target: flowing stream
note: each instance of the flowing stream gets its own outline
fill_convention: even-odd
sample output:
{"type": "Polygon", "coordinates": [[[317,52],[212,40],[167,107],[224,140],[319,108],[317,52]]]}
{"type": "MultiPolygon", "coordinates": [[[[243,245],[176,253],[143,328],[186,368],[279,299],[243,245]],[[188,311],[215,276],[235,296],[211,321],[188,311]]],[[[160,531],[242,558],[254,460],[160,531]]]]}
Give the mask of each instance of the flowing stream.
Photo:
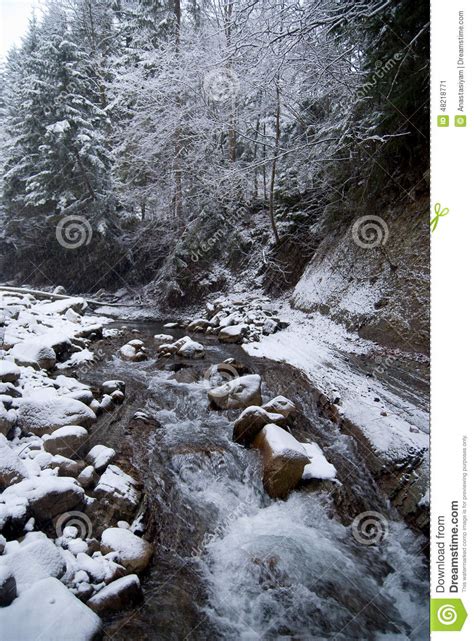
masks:
{"type": "MultiPolygon", "coordinates": [[[[309,383],[295,370],[283,364],[249,358],[239,346],[217,344],[214,338],[196,337],[206,347],[205,361],[180,361],[184,368],[172,372],[176,359],[127,363],[115,357],[103,361],[88,375],[91,383],[119,377],[127,383],[127,400],[106,427],[109,436],[97,439],[118,448],[127,440],[132,444],[133,462],[142,475],[152,514],[150,531],[156,548],[152,565],[143,579],[144,605],[107,621],[106,638],[121,641],[227,640],[333,641],[428,641],[428,574],[423,549],[427,541],[415,534],[393,514],[371,478],[351,438],[319,415],[309,383]],[[262,488],[259,453],[232,443],[232,422],[239,412],[218,412],[208,409],[206,368],[231,356],[262,376],[265,401],[281,392],[296,403],[300,413],[293,432],[299,440],[316,440],[336,467],[342,484],[332,496],[313,485],[294,491],[286,501],[271,500],[262,488]],[[381,512],[387,520],[387,535],[378,545],[364,546],[354,538],[350,524],[354,515],[365,510],[381,512]],[[159,423],[152,429],[134,423],[133,431],[126,428],[136,410],[143,410],[159,423]]],[[[152,352],[153,334],[164,332],[182,336],[182,330],[167,330],[157,323],[133,324],[152,352]]]]}

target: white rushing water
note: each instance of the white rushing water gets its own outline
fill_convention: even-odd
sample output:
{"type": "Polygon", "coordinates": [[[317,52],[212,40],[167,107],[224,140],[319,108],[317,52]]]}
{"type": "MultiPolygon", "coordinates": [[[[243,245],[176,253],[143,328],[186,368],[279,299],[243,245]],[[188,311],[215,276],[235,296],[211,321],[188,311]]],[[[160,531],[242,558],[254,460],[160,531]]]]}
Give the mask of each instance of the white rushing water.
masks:
{"type": "MultiPolygon", "coordinates": [[[[281,641],[429,641],[428,584],[426,564],[421,548],[425,541],[411,532],[402,522],[388,518],[387,536],[376,546],[363,545],[354,538],[350,525],[342,525],[332,505],[332,499],[320,492],[294,491],[286,501],[271,500],[265,493],[261,484],[258,452],[244,449],[232,442],[232,416],[208,410],[206,381],[180,383],[168,372],[135,370],[134,375],[143,375],[148,388],[146,408],[160,423],[159,434],[150,441],[151,456],[167,456],[166,466],[156,464],[155,475],[167,473],[174,491],[167,507],[176,511],[175,496],[181,496],[187,507],[175,516],[188,522],[191,537],[200,524],[205,530],[204,542],[198,536],[188,563],[197,567],[205,593],[200,611],[205,623],[199,625],[201,633],[209,624],[209,638],[236,641],[276,640],[281,641]]],[[[340,435],[334,445],[347,455],[347,436],[340,435]]],[[[367,478],[365,491],[369,497],[376,491],[372,480],[367,478]]],[[[354,459],[355,468],[363,464],[354,459]]]]}

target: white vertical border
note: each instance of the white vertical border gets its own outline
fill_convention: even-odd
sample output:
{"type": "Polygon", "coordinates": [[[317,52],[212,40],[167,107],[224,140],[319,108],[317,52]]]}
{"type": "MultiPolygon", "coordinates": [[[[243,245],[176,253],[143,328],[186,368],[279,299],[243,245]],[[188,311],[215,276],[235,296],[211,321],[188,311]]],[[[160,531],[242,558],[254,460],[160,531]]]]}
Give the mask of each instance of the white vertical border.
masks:
{"type": "Polygon", "coordinates": [[[437,202],[450,213],[439,221],[438,227],[432,235],[432,282],[431,323],[432,330],[431,485],[431,598],[461,598],[469,616],[461,632],[432,632],[432,639],[474,639],[474,431],[469,406],[474,394],[474,288],[470,279],[474,274],[474,210],[472,195],[474,191],[474,112],[473,89],[474,8],[471,0],[432,0],[431,9],[431,218],[437,202]],[[467,592],[437,594],[436,535],[438,515],[443,514],[449,524],[452,500],[462,501],[462,435],[468,436],[468,503],[467,592]],[[466,128],[455,128],[453,119],[458,112],[458,38],[458,11],[464,11],[465,102],[466,128]],[[447,114],[450,118],[450,126],[442,129],[436,125],[440,114],[440,80],[447,80],[447,114]]]}

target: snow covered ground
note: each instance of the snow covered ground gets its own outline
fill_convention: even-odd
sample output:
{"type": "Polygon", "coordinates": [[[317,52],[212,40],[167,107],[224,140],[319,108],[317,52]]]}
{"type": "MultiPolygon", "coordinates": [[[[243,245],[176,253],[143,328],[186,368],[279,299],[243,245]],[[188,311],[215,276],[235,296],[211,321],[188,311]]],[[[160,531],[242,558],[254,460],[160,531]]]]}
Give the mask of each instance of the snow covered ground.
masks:
{"type": "Polygon", "coordinates": [[[134,520],[141,500],[141,489],[136,480],[117,465],[108,465],[115,459],[115,450],[98,444],[91,448],[91,429],[104,408],[123,401],[125,389],[123,381],[106,381],[98,393],[72,376],[59,373],[67,367],[74,372],[93,363],[92,342],[108,332],[105,326],[110,319],[87,315],[87,302],[81,298],[62,298],[50,301],[32,295],[0,291],[2,343],[0,354],[0,607],[0,629],[8,631],[9,641],[28,641],[41,634],[50,640],[91,641],[100,633],[101,621],[98,615],[128,606],[140,597],[140,582],[133,572],[144,570],[153,552],[150,544],[135,534],[134,520]]]}

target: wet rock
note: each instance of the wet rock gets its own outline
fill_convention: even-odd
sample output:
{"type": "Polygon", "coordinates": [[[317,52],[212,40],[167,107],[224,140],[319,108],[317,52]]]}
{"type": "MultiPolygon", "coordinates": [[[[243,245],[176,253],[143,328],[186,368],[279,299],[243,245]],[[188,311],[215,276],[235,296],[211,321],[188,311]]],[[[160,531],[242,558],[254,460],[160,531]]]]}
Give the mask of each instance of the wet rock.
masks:
{"type": "Polygon", "coordinates": [[[235,409],[248,407],[252,405],[261,405],[262,400],[261,395],[261,379],[259,375],[248,375],[236,378],[208,391],[208,397],[212,404],[218,408],[223,409],[235,409]]]}
{"type": "Polygon", "coordinates": [[[8,641],[30,641],[38,638],[39,634],[49,641],[98,641],[101,637],[102,624],[100,618],[89,608],[78,599],[56,578],[47,578],[35,583],[32,587],[25,591],[7,607],[0,609],[0,629],[8,631],[8,641]]]}
{"type": "Polygon", "coordinates": [[[140,602],[142,598],[142,593],[139,578],[135,573],[130,575],[120,578],[105,587],[88,600],[87,605],[93,610],[100,615],[124,610],[133,606],[140,602]]]}
{"type": "Polygon", "coordinates": [[[282,415],[286,418],[295,414],[296,412],[296,407],[294,403],[286,397],[279,395],[263,405],[262,408],[269,412],[277,413],[282,415]]]}
{"type": "Polygon", "coordinates": [[[15,599],[17,595],[16,581],[14,575],[8,567],[4,567],[0,566],[0,607],[4,607],[9,605],[15,599]]]}
{"type": "Polygon", "coordinates": [[[30,432],[39,436],[50,434],[57,429],[69,425],[76,425],[84,427],[89,427],[96,421],[96,417],[93,411],[85,404],[77,400],[63,397],[52,397],[43,399],[32,398],[19,400],[19,407],[17,412],[18,418],[18,426],[26,433],[30,432]]]}
{"type": "Polygon", "coordinates": [[[60,455],[72,459],[80,459],[85,445],[89,437],[87,430],[80,426],[70,425],[59,428],[49,435],[45,435],[43,438],[44,447],[45,451],[53,455],[60,455]]]}
{"type": "Polygon", "coordinates": [[[114,552],[115,560],[131,572],[139,572],[144,570],[148,565],[151,559],[153,552],[153,548],[151,544],[145,540],[137,536],[130,531],[122,528],[108,528],[102,533],[101,542],[101,550],[103,554],[114,552]]]}
{"type": "Polygon", "coordinates": [[[253,443],[253,447],[257,448],[262,452],[263,460],[263,483],[266,491],[273,498],[286,498],[291,490],[295,488],[301,479],[305,466],[311,462],[303,446],[294,437],[277,425],[272,424],[264,426],[253,443]]]}
{"type": "Polygon", "coordinates": [[[233,440],[238,443],[249,447],[257,435],[264,426],[268,424],[273,423],[280,425],[284,424],[286,419],[281,414],[271,413],[258,406],[251,406],[246,408],[234,423],[233,436],[233,440]]]}

